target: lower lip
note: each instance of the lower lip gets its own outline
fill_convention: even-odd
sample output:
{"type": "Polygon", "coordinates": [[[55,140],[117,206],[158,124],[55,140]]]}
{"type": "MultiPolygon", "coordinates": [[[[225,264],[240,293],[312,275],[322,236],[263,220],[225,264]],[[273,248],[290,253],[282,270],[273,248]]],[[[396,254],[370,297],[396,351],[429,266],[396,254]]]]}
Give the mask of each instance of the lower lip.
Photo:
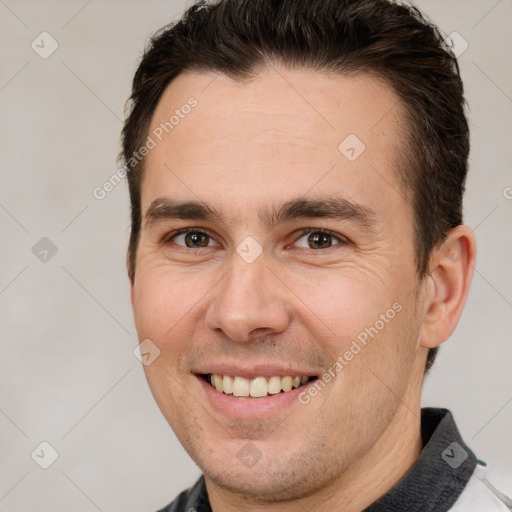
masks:
{"type": "Polygon", "coordinates": [[[286,392],[281,392],[277,394],[259,398],[240,397],[236,397],[219,392],[202,378],[196,375],[208,399],[213,406],[215,408],[225,415],[238,419],[243,419],[260,418],[263,416],[269,416],[291,406],[294,402],[299,404],[298,397],[310,383],[304,385],[286,392]]]}

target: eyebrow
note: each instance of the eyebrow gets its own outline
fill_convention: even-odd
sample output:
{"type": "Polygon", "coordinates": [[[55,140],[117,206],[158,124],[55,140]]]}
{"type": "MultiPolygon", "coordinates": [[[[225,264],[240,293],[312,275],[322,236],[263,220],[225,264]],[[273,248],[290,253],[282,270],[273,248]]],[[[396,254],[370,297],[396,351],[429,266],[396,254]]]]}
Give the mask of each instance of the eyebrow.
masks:
{"type": "MultiPolygon", "coordinates": [[[[302,219],[326,218],[337,220],[349,220],[369,229],[375,228],[377,221],[377,216],[374,210],[368,207],[340,197],[320,197],[312,199],[305,199],[303,197],[289,200],[282,204],[266,207],[258,211],[258,218],[266,227],[271,228],[286,222],[302,219]]],[[[198,201],[178,201],[167,197],[155,199],[148,208],[145,214],[144,228],[148,228],[163,221],[174,219],[210,221],[225,224],[222,214],[206,202],[198,201]]]]}

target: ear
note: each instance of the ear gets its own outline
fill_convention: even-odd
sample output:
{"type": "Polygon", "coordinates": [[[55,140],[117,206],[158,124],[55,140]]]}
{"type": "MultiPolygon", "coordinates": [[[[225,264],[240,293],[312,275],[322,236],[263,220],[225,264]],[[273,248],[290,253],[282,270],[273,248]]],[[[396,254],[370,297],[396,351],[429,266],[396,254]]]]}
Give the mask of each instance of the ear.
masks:
{"type": "Polygon", "coordinates": [[[424,298],[425,313],[420,340],[421,347],[433,348],[438,346],[449,338],[457,325],[468,295],[476,260],[476,249],[475,238],[471,229],[467,226],[460,225],[450,230],[445,240],[440,247],[434,250],[430,260],[430,271],[427,277],[424,298]]]}

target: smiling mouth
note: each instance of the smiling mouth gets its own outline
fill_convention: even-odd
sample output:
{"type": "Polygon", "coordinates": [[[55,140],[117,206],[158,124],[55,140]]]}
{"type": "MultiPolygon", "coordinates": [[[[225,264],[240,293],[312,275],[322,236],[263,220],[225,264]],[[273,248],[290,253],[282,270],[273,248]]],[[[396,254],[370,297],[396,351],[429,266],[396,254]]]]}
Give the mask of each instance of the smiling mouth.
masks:
{"type": "Polygon", "coordinates": [[[200,377],[204,379],[208,384],[221,393],[235,397],[248,398],[261,398],[291,391],[305,385],[309,382],[317,379],[317,376],[274,376],[267,378],[262,376],[251,379],[247,379],[243,377],[214,374],[201,374],[200,377]]]}

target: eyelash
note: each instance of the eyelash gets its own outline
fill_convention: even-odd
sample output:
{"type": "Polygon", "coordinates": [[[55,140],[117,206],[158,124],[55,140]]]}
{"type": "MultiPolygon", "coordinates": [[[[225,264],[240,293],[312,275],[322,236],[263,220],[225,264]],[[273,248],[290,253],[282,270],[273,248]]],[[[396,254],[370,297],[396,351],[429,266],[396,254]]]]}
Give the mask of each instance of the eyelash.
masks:
{"type": "MultiPolygon", "coordinates": [[[[320,233],[331,236],[334,239],[339,242],[325,249],[309,249],[313,251],[325,251],[338,246],[347,246],[350,242],[347,238],[332,231],[321,228],[305,228],[298,231],[299,236],[295,242],[307,235],[313,233],[320,233]]],[[[188,233],[198,233],[206,235],[213,240],[215,238],[207,232],[201,229],[189,228],[183,228],[165,237],[163,241],[164,244],[168,244],[176,237],[181,234],[188,233]]],[[[192,248],[176,244],[179,247],[185,250],[191,250],[192,248]]],[[[205,250],[211,247],[204,247],[205,250]]]]}

